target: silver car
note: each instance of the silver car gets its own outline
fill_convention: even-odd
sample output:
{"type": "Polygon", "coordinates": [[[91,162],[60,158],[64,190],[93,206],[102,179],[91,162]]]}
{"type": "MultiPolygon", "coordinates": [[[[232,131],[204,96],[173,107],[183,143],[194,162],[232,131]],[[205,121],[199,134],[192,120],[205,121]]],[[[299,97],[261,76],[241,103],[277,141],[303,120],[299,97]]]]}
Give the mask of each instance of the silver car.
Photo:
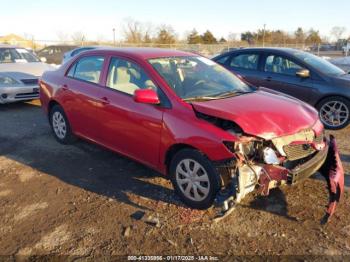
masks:
{"type": "Polygon", "coordinates": [[[68,61],[75,56],[84,51],[86,51],[94,49],[99,48],[99,46],[82,46],[84,47],[79,47],[69,51],[64,54],[63,57],[62,64],[63,64],[68,61]]]}
{"type": "Polygon", "coordinates": [[[38,80],[45,70],[54,70],[55,68],[40,61],[33,53],[26,49],[12,46],[0,46],[0,104],[36,99],[39,97],[39,91],[38,80]]]}

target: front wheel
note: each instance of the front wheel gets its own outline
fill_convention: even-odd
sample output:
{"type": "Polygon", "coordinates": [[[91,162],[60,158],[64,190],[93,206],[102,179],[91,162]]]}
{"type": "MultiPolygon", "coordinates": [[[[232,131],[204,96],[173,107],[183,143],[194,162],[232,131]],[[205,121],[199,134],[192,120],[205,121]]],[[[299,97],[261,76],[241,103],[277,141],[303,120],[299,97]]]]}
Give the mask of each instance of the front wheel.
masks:
{"type": "Polygon", "coordinates": [[[185,149],[178,152],[173,158],[170,165],[170,177],[175,190],[185,204],[194,209],[208,209],[213,203],[216,195],[220,188],[220,177],[210,160],[204,155],[197,150],[189,149],[185,149]]]}
{"type": "Polygon", "coordinates": [[[326,129],[336,130],[341,129],[345,127],[349,124],[350,120],[350,102],[346,99],[341,97],[333,96],[334,97],[329,97],[322,100],[317,106],[319,112],[319,116],[326,129]]]}

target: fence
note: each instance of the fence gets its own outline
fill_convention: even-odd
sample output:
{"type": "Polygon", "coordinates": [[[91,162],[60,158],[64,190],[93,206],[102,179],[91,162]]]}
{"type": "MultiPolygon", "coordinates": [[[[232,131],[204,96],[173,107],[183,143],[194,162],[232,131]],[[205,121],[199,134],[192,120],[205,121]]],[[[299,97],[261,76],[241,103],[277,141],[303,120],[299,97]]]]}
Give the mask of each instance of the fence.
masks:
{"type": "Polygon", "coordinates": [[[105,41],[63,41],[41,40],[36,40],[16,40],[4,44],[9,44],[34,49],[32,50],[37,51],[47,46],[58,45],[88,46],[92,45],[95,46],[129,47],[150,47],[167,48],[171,49],[187,51],[197,53],[209,57],[235,49],[239,48],[250,47],[282,47],[298,49],[311,52],[320,55],[331,56],[329,57],[341,56],[343,55],[341,51],[323,51],[320,49],[320,45],[316,46],[309,46],[304,43],[286,44],[287,43],[275,44],[266,43],[264,46],[262,43],[254,44],[249,44],[246,42],[236,42],[213,44],[190,44],[184,43],[168,44],[146,43],[136,43],[114,42],[116,43],[105,41]]]}

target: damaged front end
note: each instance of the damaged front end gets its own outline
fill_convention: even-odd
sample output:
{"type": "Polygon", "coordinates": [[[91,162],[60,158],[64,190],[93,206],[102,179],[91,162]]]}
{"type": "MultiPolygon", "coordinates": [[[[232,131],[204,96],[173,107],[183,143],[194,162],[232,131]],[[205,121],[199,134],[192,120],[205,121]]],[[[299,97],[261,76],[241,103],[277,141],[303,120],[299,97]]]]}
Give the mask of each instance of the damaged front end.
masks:
{"type": "Polygon", "coordinates": [[[271,189],[284,185],[292,185],[300,181],[309,177],[319,171],[325,176],[328,184],[330,196],[330,200],[326,214],[322,221],[326,223],[334,213],[336,206],[340,199],[343,192],[344,184],[344,171],[340,159],[335,139],[332,135],[328,140],[324,135],[323,128],[316,128],[304,130],[296,134],[272,139],[268,141],[257,137],[241,135],[239,142],[225,143],[226,147],[234,154],[234,158],[223,163],[218,163],[217,168],[222,177],[223,187],[221,191],[217,194],[216,203],[222,208],[221,212],[221,216],[225,215],[235,203],[238,203],[249,193],[257,189],[262,195],[268,195],[271,189]]]}

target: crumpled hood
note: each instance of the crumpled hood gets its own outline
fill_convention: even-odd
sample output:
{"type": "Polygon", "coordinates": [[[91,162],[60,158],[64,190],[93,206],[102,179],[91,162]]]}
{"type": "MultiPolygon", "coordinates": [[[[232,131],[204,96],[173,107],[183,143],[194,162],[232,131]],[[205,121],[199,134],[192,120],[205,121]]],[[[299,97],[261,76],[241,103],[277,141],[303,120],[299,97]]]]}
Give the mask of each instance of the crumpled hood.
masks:
{"type": "Polygon", "coordinates": [[[32,75],[36,77],[41,77],[44,72],[47,71],[51,70],[55,70],[55,67],[49,65],[41,62],[35,62],[31,63],[6,63],[0,64],[0,72],[19,72],[28,74],[32,75]]]}
{"type": "Polygon", "coordinates": [[[312,127],[316,122],[318,118],[318,114],[316,110],[302,101],[262,91],[258,91],[251,93],[228,98],[201,102],[193,102],[192,104],[195,110],[202,113],[224,119],[233,121],[241,127],[245,133],[266,139],[267,140],[274,138],[293,134],[304,129],[312,127]]]}

